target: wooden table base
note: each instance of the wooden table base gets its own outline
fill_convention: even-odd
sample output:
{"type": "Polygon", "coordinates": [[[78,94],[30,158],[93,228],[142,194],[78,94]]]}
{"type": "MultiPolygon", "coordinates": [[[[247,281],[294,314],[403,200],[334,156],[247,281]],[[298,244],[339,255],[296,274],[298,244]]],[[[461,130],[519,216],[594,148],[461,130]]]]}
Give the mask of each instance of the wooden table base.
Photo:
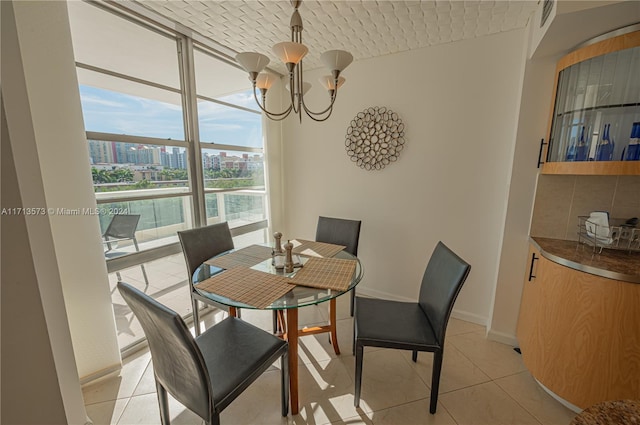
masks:
{"type": "Polygon", "coordinates": [[[286,324],[284,321],[284,313],[280,310],[277,315],[278,331],[289,343],[289,349],[288,353],[289,359],[290,389],[291,414],[294,415],[299,413],[298,390],[298,339],[302,336],[323,333],[329,333],[331,342],[336,354],[340,354],[337,338],[336,323],[336,298],[330,300],[330,316],[328,325],[303,328],[298,330],[298,309],[292,308],[286,310],[286,324]]]}

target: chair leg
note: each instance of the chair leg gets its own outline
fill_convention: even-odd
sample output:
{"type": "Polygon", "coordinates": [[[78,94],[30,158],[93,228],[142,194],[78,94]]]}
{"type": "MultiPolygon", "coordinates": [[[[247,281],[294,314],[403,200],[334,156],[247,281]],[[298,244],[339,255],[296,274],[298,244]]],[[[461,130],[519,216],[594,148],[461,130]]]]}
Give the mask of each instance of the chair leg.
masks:
{"type": "Polygon", "coordinates": [[[119,271],[116,272],[117,280],[120,281],[122,280],[121,275],[119,271]]]}
{"type": "Polygon", "coordinates": [[[218,412],[214,412],[210,421],[205,421],[206,425],[220,425],[220,421],[219,414],[218,412]]]}
{"type": "Polygon", "coordinates": [[[356,339],[356,321],[354,317],[353,324],[353,331],[352,336],[353,334],[352,343],[352,355],[356,356],[355,355],[356,339]]]}
{"type": "Polygon", "coordinates": [[[363,364],[363,346],[356,341],[355,356],[355,360],[356,364],[355,367],[355,384],[354,403],[355,407],[359,407],[359,404],[361,392],[362,368],[363,364]]]}
{"type": "Polygon", "coordinates": [[[353,317],[354,317],[354,313],[355,297],[355,288],[351,290],[350,307],[350,316],[353,317]]]}
{"type": "Polygon", "coordinates": [[[336,312],[337,308],[336,303],[336,299],[334,298],[330,300],[330,316],[329,320],[330,332],[330,341],[332,344],[336,355],[340,355],[340,351],[337,338],[337,321],[336,312]]]}
{"type": "Polygon", "coordinates": [[[412,360],[413,362],[417,362],[417,358],[418,352],[417,350],[413,350],[412,355],[412,360]]]}
{"type": "Polygon", "coordinates": [[[144,264],[141,264],[141,267],[145,283],[145,289],[148,288],[149,284],[149,281],[147,276],[146,271],[144,264]]]}
{"type": "Polygon", "coordinates": [[[285,417],[288,415],[289,405],[289,381],[288,352],[284,352],[286,353],[281,357],[281,394],[282,412],[282,416],[285,417]]]}
{"type": "Polygon", "coordinates": [[[436,411],[439,387],[439,383],[441,371],[443,358],[443,352],[442,350],[434,352],[432,375],[431,393],[430,402],[430,413],[435,415],[436,411]]]}
{"type": "Polygon", "coordinates": [[[158,400],[160,411],[161,425],[170,425],[170,418],[168,400],[166,389],[156,380],[156,388],[158,400]]]}
{"type": "Polygon", "coordinates": [[[195,333],[196,337],[201,335],[201,333],[200,329],[198,305],[198,301],[194,298],[192,296],[192,304],[193,316],[195,333]]]}

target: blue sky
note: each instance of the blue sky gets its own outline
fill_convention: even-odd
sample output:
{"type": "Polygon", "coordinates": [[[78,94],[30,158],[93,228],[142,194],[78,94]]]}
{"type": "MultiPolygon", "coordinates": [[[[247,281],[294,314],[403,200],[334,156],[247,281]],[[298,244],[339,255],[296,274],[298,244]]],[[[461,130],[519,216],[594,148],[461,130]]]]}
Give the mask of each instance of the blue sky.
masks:
{"type": "MultiPolygon", "coordinates": [[[[180,105],[130,95],[93,87],[80,85],[80,92],[86,131],[91,131],[152,137],[164,139],[184,140],[182,109],[180,105]]],[[[261,115],[210,102],[200,101],[198,107],[200,141],[254,147],[262,147],[261,115]]],[[[253,109],[257,108],[251,91],[227,96],[219,100],[253,109]]]]}

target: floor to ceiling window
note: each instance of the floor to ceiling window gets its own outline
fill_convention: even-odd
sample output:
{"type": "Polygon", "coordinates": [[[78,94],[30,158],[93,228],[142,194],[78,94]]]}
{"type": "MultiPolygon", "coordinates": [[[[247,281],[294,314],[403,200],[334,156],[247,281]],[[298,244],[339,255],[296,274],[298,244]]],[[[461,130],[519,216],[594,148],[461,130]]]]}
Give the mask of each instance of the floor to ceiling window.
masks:
{"type": "Polygon", "coordinates": [[[103,234],[117,215],[132,215],[138,218],[132,237],[104,246],[121,349],[126,350],[140,341],[144,336],[137,322],[115,289],[117,279],[128,281],[185,316],[191,314],[186,272],[176,231],[224,221],[229,222],[236,247],[266,241],[268,222],[263,143],[262,116],[255,106],[246,73],[223,57],[185,35],[141,18],[130,16],[124,10],[99,3],[69,2],[69,12],[90,163],[101,228],[103,234]]]}

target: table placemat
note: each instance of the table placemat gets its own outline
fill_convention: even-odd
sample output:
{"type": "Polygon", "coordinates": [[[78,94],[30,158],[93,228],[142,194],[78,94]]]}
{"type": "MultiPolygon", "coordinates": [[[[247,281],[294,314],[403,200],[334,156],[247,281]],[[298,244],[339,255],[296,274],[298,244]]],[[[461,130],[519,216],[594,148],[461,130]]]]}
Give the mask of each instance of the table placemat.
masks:
{"type": "Polygon", "coordinates": [[[220,295],[239,302],[259,308],[264,308],[268,306],[294,288],[288,283],[289,279],[283,276],[265,273],[242,267],[236,267],[205,280],[195,285],[198,289],[220,295]]]}
{"type": "Polygon", "coordinates": [[[299,239],[295,239],[290,242],[294,245],[292,252],[298,254],[313,257],[321,257],[328,258],[332,257],[345,248],[345,246],[321,242],[311,241],[299,239]]]}
{"type": "Polygon", "coordinates": [[[288,283],[292,284],[306,286],[323,289],[329,289],[339,291],[345,291],[351,284],[356,267],[356,260],[329,258],[309,258],[309,259],[288,283]]]}
{"type": "Polygon", "coordinates": [[[251,245],[244,248],[205,261],[206,264],[228,270],[237,267],[250,267],[272,257],[272,248],[259,245],[251,245]]]}

